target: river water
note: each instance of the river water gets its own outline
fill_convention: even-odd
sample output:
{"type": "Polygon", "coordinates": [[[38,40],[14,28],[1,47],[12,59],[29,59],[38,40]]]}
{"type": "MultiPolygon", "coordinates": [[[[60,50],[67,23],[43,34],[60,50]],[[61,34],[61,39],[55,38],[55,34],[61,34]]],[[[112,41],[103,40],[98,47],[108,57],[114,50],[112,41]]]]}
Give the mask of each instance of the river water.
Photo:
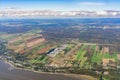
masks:
{"type": "Polygon", "coordinates": [[[31,71],[16,69],[14,68],[8,64],[1,60],[0,61],[0,80],[85,80],[83,79],[79,79],[75,78],[62,75],[58,74],[54,74],[44,73],[36,73],[31,71]]]}

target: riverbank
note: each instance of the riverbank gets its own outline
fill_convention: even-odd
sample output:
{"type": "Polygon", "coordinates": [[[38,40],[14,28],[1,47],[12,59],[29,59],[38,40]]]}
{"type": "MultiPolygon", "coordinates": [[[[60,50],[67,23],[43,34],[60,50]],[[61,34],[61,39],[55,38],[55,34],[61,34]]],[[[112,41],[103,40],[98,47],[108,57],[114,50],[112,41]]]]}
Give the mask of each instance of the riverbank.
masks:
{"type": "MultiPolygon", "coordinates": [[[[13,64],[7,61],[5,61],[5,63],[11,65],[9,66],[13,67],[13,71],[15,68],[16,70],[29,71],[35,73],[46,75],[46,74],[49,75],[47,74],[52,75],[59,75],[68,77],[80,80],[97,80],[97,79],[93,77],[88,75],[84,75],[74,74],[62,73],[58,73],[46,72],[36,71],[32,69],[19,68],[14,66],[13,64]]],[[[56,78],[56,80],[57,80],[57,79],[56,78]]]]}

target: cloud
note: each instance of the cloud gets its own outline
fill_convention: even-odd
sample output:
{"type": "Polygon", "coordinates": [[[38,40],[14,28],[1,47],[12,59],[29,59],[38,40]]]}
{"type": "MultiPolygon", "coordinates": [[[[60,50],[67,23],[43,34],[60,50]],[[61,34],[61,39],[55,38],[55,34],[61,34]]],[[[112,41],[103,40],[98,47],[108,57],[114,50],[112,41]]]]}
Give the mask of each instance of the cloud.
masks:
{"type": "Polygon", "coordinates": [[[98,6],[105,5],[105,3],[99,2],[80,2],[79,5],[94,5],[98,6]]]}

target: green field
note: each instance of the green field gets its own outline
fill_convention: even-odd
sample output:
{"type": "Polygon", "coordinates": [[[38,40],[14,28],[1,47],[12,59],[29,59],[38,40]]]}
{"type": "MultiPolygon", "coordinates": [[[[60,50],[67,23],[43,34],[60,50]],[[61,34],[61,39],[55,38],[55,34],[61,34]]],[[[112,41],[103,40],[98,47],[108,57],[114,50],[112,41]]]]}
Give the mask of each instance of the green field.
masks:
{"type": "Polygon", "coordinates": [[[85,57],[85,55],[87,51],[84,49],[88,46],[86,45],[82,45],[82,46],[78,52],[75,59],[76,60],[77,60],[79,64],[80,61],[80,65],[78,66],[83,66],[83,65],[87,59],[87,57],[85,57]]]}
{"type": "Polygon", "coordinates": [[[115,62],[118,62],[117,53],[109,54],[110,53],[105,53],[104,56],[104,58],[108,58],[107,59],[111,58],[115,60],[115,62]]]}
{"type": "Polygon", "coordinates": [[[47,62],[48,58],[48,57],[43,55],[39,55],[37,58],[30,61],[32,63],[43,63],[47,62]]]}
{"type": "Polygon", "coordinates": [[[94,45],[92,46],[93,52],[93,54],[91,58],[91,62],[94,63],[101,63],[102,61],[103,56],[102,51],[96,51],[96,45],[94,45]]]}

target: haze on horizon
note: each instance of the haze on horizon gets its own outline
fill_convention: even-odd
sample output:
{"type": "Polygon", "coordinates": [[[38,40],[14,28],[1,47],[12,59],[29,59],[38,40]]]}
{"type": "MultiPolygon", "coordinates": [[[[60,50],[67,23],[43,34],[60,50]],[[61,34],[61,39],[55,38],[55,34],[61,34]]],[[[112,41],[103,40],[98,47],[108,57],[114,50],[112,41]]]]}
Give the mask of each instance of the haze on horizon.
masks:
{"type": "Polygon", "coordinates": [[[113,0],[1,0],[0,3],[0,10],[3,10],[7,8],[12,8],[24,10],[53,10],[64,11],[77,10],[81,10],[96,11],[111,10],[116,10],[120,11],[119,4],[120,4],[120,0],[115,0],[117,1],[113,0]]]}

